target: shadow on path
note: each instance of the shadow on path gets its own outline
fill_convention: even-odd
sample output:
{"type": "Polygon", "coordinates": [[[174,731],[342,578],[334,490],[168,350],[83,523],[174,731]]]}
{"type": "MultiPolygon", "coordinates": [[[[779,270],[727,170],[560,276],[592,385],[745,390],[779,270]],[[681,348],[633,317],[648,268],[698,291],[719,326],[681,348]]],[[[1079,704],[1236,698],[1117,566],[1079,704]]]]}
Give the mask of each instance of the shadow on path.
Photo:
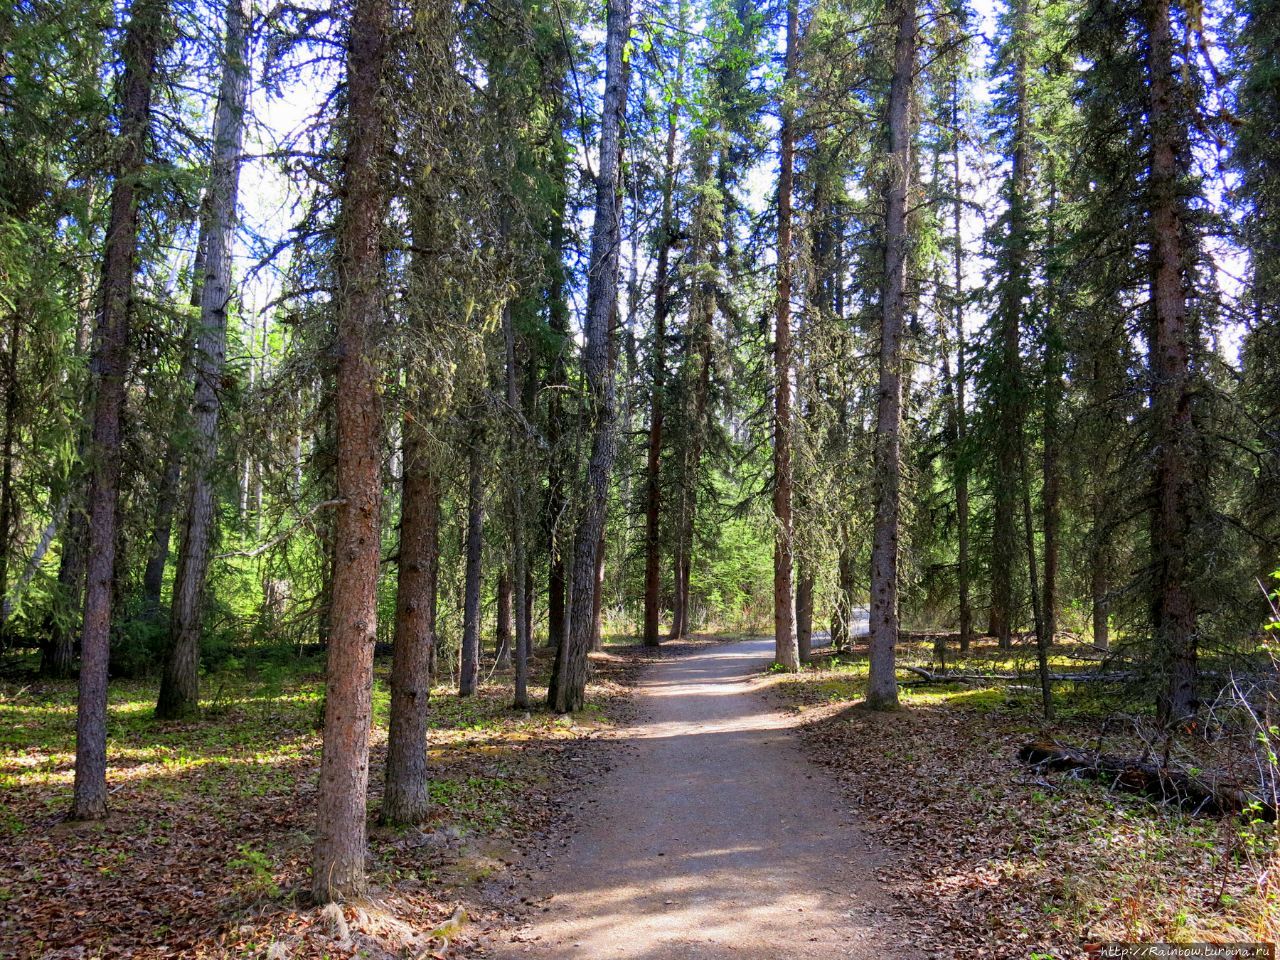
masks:
{"type": "Polygon", "coordinates": [[[744,960],[828,960],[919,956],[893,940],[887,900],[875,881],[878,852],[850,821],[837,787],[793,744],[795,717],[775,709],[759,691],[761,670],[772,658],[772,637],[708,648],[649,666],[636,687],[638,719],[621,734],[626,747],[566,847],[534,875],[532,888],[553,894],[529,926],[497,943],[498,958],[530,957],[539,960],[673,960],[725,958],[744,960]]]}

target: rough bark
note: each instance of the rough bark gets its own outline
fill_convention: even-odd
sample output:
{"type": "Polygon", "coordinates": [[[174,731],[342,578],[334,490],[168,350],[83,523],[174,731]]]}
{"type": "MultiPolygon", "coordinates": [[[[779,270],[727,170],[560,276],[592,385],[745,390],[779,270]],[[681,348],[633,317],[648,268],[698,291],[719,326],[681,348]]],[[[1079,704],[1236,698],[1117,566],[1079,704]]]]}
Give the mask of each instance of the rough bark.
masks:
{"type": "Polygon", "coordinates": [[[875,511],[872,548],[869,673],[866,704],[875,709],[895,708],[899,700],[894,666],[899,627],[898,608],[898,568],[900,513],[900,438],[902,411],[902,356],[901,343],[906,307],[906,275],[909,245],[907,198],[912,174],[914,129],[911,111],[913,79],[915,73],[917,21],[916,0],[901,0],[891,10],[895,27],[894,65],[887,108],[889,144],[889,171],[885,191],[885,269],[883,285],[874,463],[875,511]]]}
{"type": "Polygon", "coordinates": [[[106,714],[108,663],[116,554],[121,448],[121,424],[129,362],[131,306],[137,249],[139,186],[148,164],[147,149],[155,68],[160,53],[168,10],[166,0],[135,0],[123,46],[124,74],[121,82],[119,151],[109,209],[92,367],[95,382],[89,455],[90,471],[81,662],[78,696],[75,777],[71,818],[77,820],[99,819],[106,816],[106,714]]]}
{"type": "Polygon", "coordinates": [[[606,544],[605,529],[603,524],[597,544],[593,582],[592,617],[591,650],[596,653],[603,649],[602,622],[606,544]]]}
{"type": "Polygon", "coordinates": [[[990,630],[1003,650],[1011,646],[1014,627],[1014,570],[1018,557],[1016,512],[1019,495],[1019,463],[1022,420],[1020,329],[1025,300],[1030,289],[1027,274],[1028,239],[1027,218],[1029,119],[1027,92],[1026,23],[1028,14],[1026,0],[1019,0],[1015,8],[1012,41],[1015,50],[1011,166],[1007,200],[1008,204],[1007,236],[1000,266],[1002,277],[996,332],[1000,361],[997,373],[997,405],[998,437],[994,475],[994,524],[992,545],[990,630]]]}
{"type": "Polygon", "coordinates": [[[969,478],[967,450],[967,422],[966,393],[968,376],[967,365],[967,345],[964,324],[964,294],[963,283],[964,241],[962,233],[962,213],[960,157],[959,79],[957,74],[952,91],[952,122],[955,140],[952,157],[952,176],[954,196],[952,207],[953,323],[957,354],[954,395],[955,443],[953,466],[956,495],[958,549],[957,579],[959,611],[959,650],[964,653],[970,649],[973,632],[973,616],[970,598],[970,563],[969,478]]]}
{"type": "Polygon", "coordinates": [[[479,677],[480,647],[480,605],[481,599],[484,502],[484,486],[482,440],[480,433],[476,430],[469,440],[468,474],[467,525],[466,531],[463,629],[460,653],[459,696],[469,696],[475,693],[479,677]]]}
{"type": "MultiPolygon", "coordinates": [[[[180,407],[176,411],[164,457],[164,467],[156,496],[156,509],[152,524],[151,543],[143,578],[141,605],[141,618],[147,622],[155,622],[160,616],[160,602],[165,571],[170,556],[173,521],[181,496],[183,449],[180,439],[186,428],[186,409],[180,407]]],[[[192,265],[192,285],[190,305],[197,310],[201,309],[204,277],[211,212],[212,194],[207,190],[199,216],[197,245],[192,265]]],[[[184,384],[192,379],[196,330],[188,329],[184,334],[179,382],[184,384]]],[[[215,128],[215,153],[217,132],[215,128]]]]}
{"type": "Polygon", "coordinates": [[[403,463],[396,610],[394,629],[390,712],[384,796],[380,816],[384,824],[412,824],[422,822],[429,814],[428,727],[439,569],[440,482],[429,452],[427,432],[417,412],[409,409],[403,419],[403,463]]]}
{"type": "MultiPolygon", "coordinates": [[[[172,718],[197,711],[199,690],[198,670],[204,594],[215,516],[214,474],[222,381],[226,347],[227,309],[231,294],[231,273],[241,148],[247,90],[248,42],[242,0],[230,0],[227,6],[224,70],[215,118],[212,162],[208,189],[206,243],[200,290],[200,315],[195,344],[195,381],[187,506],[174,581],[169,634],[169,653],[155,711],[160,718],[172,718]]],[[[171,466],[177,473],[182,467],[177,456],[171,466]]],[[[167,532],[163,552],[167,554],[167,532]]]]}
{"type": "Polygon", "coordinates": [[[654,282],[654,330],[651,351],[652,366],[649,427],[646,465],[645,556],[643,641],[646,646],[659,646],[660,588],[661,451],[663,444],[666,334],[666,322],[669,310],[668,299],[669,261],[673,230],[673,205],[678,109],[674,106],[668,113],[661,222],[654,282]]]}
{"type": "Polygon", "coordinates": [[[585,487],[585,504],[575,533],[572,578],[573,582],[567,641],[558,650],[548,695],[549,706],[559,713],[572,712],[583,708],[592,628],[593,576],[615,450],[615,391],[610,344],[617,294],[620,239],[620,205],[618,183],[620,172],[622,127],[625,117],[629,74],[622,51],[630,32],[630,0],[608,0],[606,35],[606,76],[600,136],[600,149],[586,307],[584,364],[592,442],[585,487]]]}
{"type": "Polygon", "coordinates": [[[335,405],[337,493],[343,504],[336,509],[323,745],[317,802],[317,835],[313,857],[312,893],[317,902],[326,903],[361,896],[365,890],[366,819],[373,652],[377,628],[377,588],[380,552],[382,414],[373,348],[382,320],[385,265],[380,241],[388,204],[385,167],[392,149],[385,78],[391,28],[390,0],[354,0],[346,57],[347,99],[346,146],[336,252],[336,346],[335,405]]]}
{"type": "Polygon", "coordinates": [[[512,662],[512,650],[514,630],[513,590],[511,573],[505,569],[499,573],[496,589],[495,662],[498,669],[508,669],[512,662]]]}
{"type": "Polygon", "coordinates": [[[790,672],[799,668],[799,654],[794,630],[793,589],[792,444],[791,323],[790,314],[793,270],[792,231],[792,203],[795,143],[793,92],[798,52],[798,0],[787,0],[785,64],[779,142],[780,167],[777,203],[777,282],[775,306],[773,464],[775,662],[790,672]]]}
{"type": "MultiPolygon", "coordinates": [[[[531,649],[532,613],[532,580],[525,542],[524,484],[518,470],[511,470],[511,487],[513,567],[515,632],[515,669],[513,706],[518,709],[526,709],[530,706],[528,694],[528,663],[531,649]]],[[[518,375],[516,357],[516,339],[511,312],[509,305],[503,312],[507,401],[515,418],[512,434],[515,452],[521,449],[520,438],[524,422],[524,405],[518,389],[518,375]]]]}
{"type": "Polygon", "coordinates": [[[1184,200],[1178,195],[1187,120],[1176,81],[1169,0],[1148,0],[1144,5],[1148,36],[1147,53],[1150,141],[1151,319],[1149,330],[1150,404],[1152,418],[1155,466],[1152,529],[1152,563],[1154,571],[1153,627],[1165,671],[1165,688],[1159,698],[1159,716],[1163,722],[1176,723],[1195,713],[1198,706],[1196,694],[1198,610],[1187,560],[1194,496],[1195,425],[1192,416],[1191,333],[1188,327],[1185,280],[1184,200]]]}
{"type": "Polygon", "coordinates": [[[20,408],[20,383],[18,375],[19,342],[21,334],[20,312],[11,311],[7,348],[5,352],[4,375],[5,396],[3,437],[0,441],[0,598],[4,598],[0,611],[0,650],[4,650],[9,609],[9,563],[11,548],[11,531],[15,524],[17,509],[13,482],[14,448],[18,427],[18,416],[20,408]]]}
{"type": "Polygon", "coordinates": [[[813,574],[806,563],[801,561],[796,588],[795,608],[797,649],[800,662],[807,663],[811,660],[813,632],[815,583],[813,574]]]}

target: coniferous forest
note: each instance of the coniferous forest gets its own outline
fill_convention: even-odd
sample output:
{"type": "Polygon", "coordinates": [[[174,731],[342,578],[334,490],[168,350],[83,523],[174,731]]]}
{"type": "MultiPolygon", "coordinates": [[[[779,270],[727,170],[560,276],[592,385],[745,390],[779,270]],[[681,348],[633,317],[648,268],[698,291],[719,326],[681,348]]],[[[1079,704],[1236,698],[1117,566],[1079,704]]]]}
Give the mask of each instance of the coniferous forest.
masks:
{"type": "Polygon", "coordinates": [[[1085,943],[1276,942],[1280,728],[1280,2],[1248,0],[0,0],[0,957],[618,957],[1080,957],[1085,943]]]}

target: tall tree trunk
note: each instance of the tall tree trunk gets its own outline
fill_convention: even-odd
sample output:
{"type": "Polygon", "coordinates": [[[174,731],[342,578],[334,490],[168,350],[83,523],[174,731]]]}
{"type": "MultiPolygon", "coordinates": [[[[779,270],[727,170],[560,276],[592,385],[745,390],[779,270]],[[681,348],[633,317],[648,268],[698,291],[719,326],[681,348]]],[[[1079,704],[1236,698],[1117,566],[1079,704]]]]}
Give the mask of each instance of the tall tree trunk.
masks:
{"type": "MultiPolygon", "coordinates": [[[[513,707],[526,710],[530,705],[528,694],[528,676],[532,637],[532,578],[525,541],[524,484],[518,469],[512,469],[510,478],[511,484],[513,566],[515,631],[515,669],[513,707]]],[[[509,304],[503,312],[507,401],[517,419],[511,432],[514,439],[515,460],[519,460],[518,451],[523,449],[520,439],[524,424],[524,406],[518,388],[515,330],[509,304]]]]}
{"type": "Polygon", "coordinates": [[[1186,149],[1186,114],[1176,82],[1169,0],[1146,0],[1150,143],[1151,321],[1149,329],[1150,405],[1154,425],[1155,499],[1152,521],[1152,557],[1154,573],[1153,618],[1156,640],[1164,660],[1166,687],[1158,699],[1160,720],[1177,724],[1197,710],[1197,610],[1187,558],[1195,496],[1194,459],[1196,444],[1190,365],[1192,335],[1188,327],[1185,284],[1184,203],[1178,192],[1186,149]]]}
{"type": "Polygon", "coordinates": [[[798,50],[798,0],[788,0],[786,19],[785,75],[783,87],[779,146],[780,164],[777,206],[777,274],[774,364],[774,445],[773,456],[774,478],[773,502],[774,524],[774,600],[775,662],[785,669],[793,672],[799,665],[799,651],[794,631],[792,575],[793,554],[792,481],[791,345],[790,314],[793,269],[792,232],[792,202],[795,146],[794,113],[790,92],[795,80],[798,50]]]}
{"type": "Polygon", "coordinates": [[[1034,516],[1031,503],[1031,485],[1026,454],[1026,440],[1024,436],[1019,438],[1019,463],[1025,544],[1028,568],[1028,585],[1036,637],[1038,674],[1042,698],[1042,715],[1045,722],[1051,722],[1053,718],[1053,708],[1051,684],[1049,670],[1049,650],[1052,638],[1048,632],[1041,602],[1035,545],[1034,516]]]}
{"type": "Polygon", "coordinates": [[[835,603],[831,631],[833,646],[839,649],[847,648],[852,641],[852,625],[855,612],[854,595],[854,558],[852,548],[848,542],[849,534],[847,524],[841,523],[838,535],[837,578],[835,603]]]}
{"type": "Polygon", "coordinates": [[[869,673],[866,702],[869,707],[882,710],[898,706],[898,693],[895,672],[895,651],[899,630],[898,607],[898,567],[900,512],[902,373],[901,341],[906,311],[906,277],[908,253],[908,191],[912,176],[914,127],[911,111],[912,88],[916,62],[917,0],[901,0],[891,9],[896,27],[893,71],[887,108],[889,143],[889,170],[885,193],[885,271],[882,293],[879,380],[874,458],[875,511],[872,548],[869,673]]]}
{"type": "MultiPolygon", "coordinates": [[[[1044,574],[1042,600],[1043,628],[1050,644],[1057,635],[1058,587],[1060,550],[1059,538],[1061,523],[1061,478],[1059,462],[1060,431],[1059,418],[1063,389],[1063,354],[1056,314],[1057,306],[1054,295],[1054,278],[1051,274],[1047,282],[1044,328],[1044,357],[1045,375],[1043,421],[1043,474],[1042,507],[1044,550],[1044,574]]],[[[1055,244],[1054,221],[1056,205],[1056,195],[1050,198],[1048,244],[1051,250],[1055,244]]]]}
{"type": "Polygon", "coordinates": [[[91,466],[88,511],[85,596],[76,731],[76,760],[71,820],[94,820],[106,816],[106,718],[108,666],[116,551],[121,448],[121,425],[129,360],[129,333],[138,231],[138,192],[148,164],[147,148],[155,67],[163,41],[168,10],[166,0],[135,0],[123,43],[124,74],[121,85],[119,151],[111,197],[92,366],[95,382],[89,462],[91,466]]]}
{"type": "Polygon", "coordinates": [[[796,589],[795,607],[797,648],[800,663],[807,663],[811,660],[813,632],[815,583],[813,573],[806,561],[802,560],[799,565],[799,574],[796,589]]]}
{"type": "Polygon", "coordinates": [[[999,431],[994,481],[994,525],[992,547],[990,632],[995,635],[1002,650],[1011,647],[1014,627],[1014,570],[1018,556],[1016,515],[1019,489],[1019,441],[1022,431],[1022,389],[1020,339],[1021,316],[1029,289],[1027,273],[1027,216],[1029,115],[1027,98],[1026,55],[1027,0],[1016,0],[1012,41],[1014,48],[1014,91],[1011,171],[1008,189],[1008,238],[1004,250],[1001,294],[997,315],[999,352],[997,412],[999,431]]]}
{"type": "MultiPolygon", "coordinates": [[[[429,814],[428,743],[429,702],[432,676],[431,661],[435,641],[438,586],[441,491],[419,400],[403,417],[401,514],[389,725],[384,795],[380,816],[385,824],[415,824],[423,821],[429,814]]],[[[417,399],[421,391],[410,392],[417,399]]]]}
{"type": "Polygon", "coordinates": [[[381,239],[388,206],[385,167],[393,146],[387,106],[386,70],[392,21],[390,0],[354,0],[347,52],[347,101],[346,146],[336,251],[337,309],[335,399],[337,493],[343,504],[337,508],[334,527],[335,560],[333,569],[322,760],[319,779],[317,836],[313,858],[312,891],[316,902],[325,903],[360,896],[365,890],[366,823],[369,739],[372,716],[372,657],[377,634],[377,589],[380,555],[382,414],[373,348],[382,323],[385,270],[381,239]]]}
{"type": "MultiPolygon", "coordinates": [[[[68,515],[60,546],[57,611],[49,628],[49,639],[42,651],[40,672],[42,677],[65,678],[72,674],[75,664],[75,645],[79,613],[83,591],[86,560],[85,551],[88,531],[86,514],[78,495],[83,489],[82,483],[74,482],[68,498],[68,515]]],[[[82,444],[76,462],[83,463],[86,450],[82,444]]]]}
{"type": "Polygon", "coordinates": [[[606,76],[601,125],[599,165],[591,248],[585,325],[584,371],[587,383],[589,420],[592,431],[592,447],[587,473],[585,504],[575,535],[572,604],[567,642],[558,649],[549,691],[549,704],[556,712],[573,712],[583,708],[592,626],[591,611],[595,560],[614,457],[615,388],[610,345],[617,294],[620,239],[620,208],[618,184],[621,162],[621,134],[626,111],[626,90],[630,76],[622,53],[630,31],[630,0],[608,0],[606,36],[606,76]]]}
{"type": "Polygon", "coordinates": [[[4,371],[5,378],[4,427],[3,436],[0,442],[0,598],[4,598],[0,611],[0,650],[5,649],[9,608],[9,562],[11,550],[11,533],[15,525],[17,509],[13,482],[14,448],[18,427],[18,416],[20,408],[20,385],[18,373],[19,342],[21,333],[20,312],[15,310],[11,312],[4,371]]]}
{"type": "MultiPolygon", "coordinates": [[[[183,458],[182,434],[186,433],[187,409],[177,407],[164,457],[164,467],[156,497],[156,509],[152,525],[151,544],[143,576],[141,616],[145,622],[156,622],[159,617],[164,574],[169,558],[174,515],[180,500],[183,458]]],[[[211,215],[212,193],[207,190],[200,210],[197,243],[192,265],[191,307],[201,309],[211,215]]],[[[179,383],[184,384],[192,379],[196,331],[188,328],[183,335],[179,383]]],[[[218,132],[214,129],[215,151],[218,132]]]]}
{"type": "Polygon", "coordinates": [[[654,284],[654,331],[651,352],[652,373],[646,475],[644,606],[643,641],[646,646],[659,646],[660,592],[660,575],[661,455],[664,421],[665,362],[669,259],[673,232],[673,204],[678,116],[678,107],[672,106],[668,113],[661,223],[654,284]]]}
{"type": "Polygon", "coordinates": [[[484,499],[484,483],[481,433],[476,429],[469,438],[467,521],[466,533],[463,630],[460,653],[459,696],[469,696],[475,693],[479,677],[480,647],[480,603],[481,599],[484,499]]]}
{"type": "Polygon", "coordinates": [[[556,262],[551,271],[551,282],[549,292],[549,324],[556,345],[548,378],[547,441],[550,453],[547,459],[547,486],[544,505],[544,531],[546,536],[548,571],[548,621],[547,646],[559,649],[567,634],[567,590],[565,564],[565,521],[569,500],[564,477],[564,411],[563,396],[568,388],[567,353],[573,342],[569,329],[569,314],[565,278],[565,252],[567,245],[567,214],[562,203],[558,213],[558,225],[553,246],[557,252],[556,262]]]}
{"type": "Polygon", "coordinates": [[[952,208],[953,322],[956,341],[957,357],[954,394],[955,402],[955,449],[953,455],[953,466],[956,495],[958,548],[959,648],[962,653],[970,650],[973,633],[973,616],[970,598],[970,537],[966,394],[968,377],[966,333],[964,327],[964,290],[963,283],[964,241],[962,233],[962,185],[960,155],[959,75],[953,80],[952,97],[952,122],[955,139],[952,158],[953,203],[952,208]]]}
{"type": "Polygon", "coordinates": [[[509,569],[502,569],[499,574],[496,589],[495,662],[498,669],[508,669],[512,663],[512,650],[514,631],[513,588],[512,577],[509,569]]]}
{"type": "MultiPolygon", "coordinates": [[[[203,605],[209,553],[215,519],[214,466],[226,343],[227,309],[231,296],[231,272],[242,136],[247,92],[248,40],[241,0],[228,0],[225,46],[225,63],[215,121],[209,190],[207,240],[200,294],[200,315],[195,354],[195,389],[192,410],[193,445],[191,451],[188,502],[174,582],[170,624],[169,653],[155,712],[161,718],[173,718],[198,710],[198,674],[203,605]]],[[[180,469],[180,459],[175,457],[174,470],[180,469]]]]}
{"type": "Polygon", "coordinates": [[[603,524],[597,544],[593,582],[592,615],[591,650],[597,653],[603,649],[602,628],[603,598],[604,584],[606,543],[605,528],[603,524]]]}
{"type": "Polygon", "coordinates": [[[685,574],[688,568],[688,558],[683,539],[683,524],[681,520],[680,529],[677,534],[677,544],[673,562],[673,597],[672,622],[669,639],[677,640],[683,638],[687,631],[687,589],[688,579],[685,574]]]}

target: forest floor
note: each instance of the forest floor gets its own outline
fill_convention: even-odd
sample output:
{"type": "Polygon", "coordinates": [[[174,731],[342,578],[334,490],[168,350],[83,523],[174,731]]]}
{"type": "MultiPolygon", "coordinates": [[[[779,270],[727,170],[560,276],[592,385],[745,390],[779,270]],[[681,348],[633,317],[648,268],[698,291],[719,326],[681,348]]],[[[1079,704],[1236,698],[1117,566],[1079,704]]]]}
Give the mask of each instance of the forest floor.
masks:
{"type": "MultiPolygon", "coordinates": [[[[1076,958],[1084,941],[1276,940],[1276,889],[1269,885],[1276,828],[1201,817],[1018,764],[1017,747],[1037,736],[1137,756],[1143,718],[1101,683],[1071,691],[1050,728],[1038,721],[1038,692],[1016,684],[904,687],[902,710],[878,715],[858,709],[866,676],[865,651],[819,656],[799,675],[769,672],[773,640],[717,638],[650,652],[618,645],[597,656],[588,712],[571,719],[509,710],[509,677],[490,677],[474,699],[434,690],[431,751],[434,818],[419,829],[377,828],[388,703],[385,662],[378,665],[370,805],[370,900],[341,910],[318,911],[305,905],[323,684],[320,657],[241,661],[206,679],[203,715],[192,723],[159,723],[152,718],[155,682],[113,681],[110,708],[110,820],[89,826],[63,823],[72,781],[75,684],[0,681],[0,957],[64,960],[101,957],[294,960],[495,956],[530,960],[921,957],[1076,958]]],[[[983,641],[959,668],[967,673],[1030,669],[1030,651],[999,652],[983,641]]],[[[1175,745],[1180,760],[1212,769],[1225,761],[1221,746],[1197,736],[1175,745]]],[[[929,667],[933,644],[926,638],[900,645],[901,662],[929,667]]],[[[1060,670],[1090,655],[1087,647],[1054,649],[1060,670]]]]}
{"type": "MultiPolygon", "coordinates": [[[[370,901],[336,914],[305,907],[320,739],[323,659],[315,657],[236,663],[205,680],[202,717],[190,723],[160,723],[153,718],[156,682],[112,681],[109,710],[109,820],[93,824],[65,824],[73,774],[75,682],[0,682],[0,957],[58,960],[105,957],[260,958],[303,960],[312,958],[454,956],[476,952],[478,930],[505,919],[503,902],[525,896],[507,870],[559,819],[576,788],[609,766],[598,739],[627,716],[627,686],[639,660],[636,651],[597,655],[588,711],[572,718],[510,710],[510,677],[489,678],[476,697],[463,700],[442,686],[433,691],[431,750],[433,819],[418,830],[377,828],[388,709],[387,663],[378,662],[370,785],[370,901]],[[469,913],[465,924],[449,923],[459,905],[469,913]]],[[[535,678],[545,680],[546,658],[535,665],[535,678]]]]}
{"type": "MultiPolygon", "coordinates": [[[[1280,936],[1275,826],[1234,818],[1201,817],[1061,774],[1036,772],[1018,763],[1017,750],[1030,739],[1048,738],[1135,758],[1150,744],[1150,719],[1109,684],[1076,685],[1068,697],[1060,687],[1056,723],[1041,723],[1039,691],[1026,686],[967,684],[904,687],[901,710],[881,714],[859,708],[866,680],[866,648],[857,646],[850,655],[820,657],[799,675],[772,674],[773,691],[795,716],[809,756],[838,779],[862,830],[892,853],[876,875],[908,914],[901,928],[927,955],[948,958],[1076,958],[1085,942],[1273,942],[1280,936]]],[[[1173,745],[1173,753],[1185,766],[1213,770],[1240,764],[1239,743],[1188,735],[1173,745]]],[[[984,639],[964,661],[947,665],[956,672],[1034,672],[1034,647],[1001,652],[984,639]]],[[[1053,649],[1054,669],[1065,672],[1098,655],[1085,645],[1064,644],[1053,649]]],[[[899,662],[929,668],[933,654],[931,637],[899,645],[899,662]]]]}

